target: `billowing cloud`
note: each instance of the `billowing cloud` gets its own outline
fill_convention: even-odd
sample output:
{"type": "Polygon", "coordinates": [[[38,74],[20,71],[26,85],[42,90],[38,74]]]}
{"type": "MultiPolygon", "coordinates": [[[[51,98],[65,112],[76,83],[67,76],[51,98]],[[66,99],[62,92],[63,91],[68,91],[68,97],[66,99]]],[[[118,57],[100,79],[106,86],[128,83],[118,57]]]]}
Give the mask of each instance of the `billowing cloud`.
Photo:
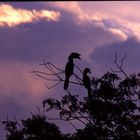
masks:
{"type": "Polygon", "coordinates": [[[82,24],[84,22],[90,22],[99,26],[101,26],[114,34],[116,34],[120,36],[122,40],[125,40],[132,36],[135,36],[140,39],[140,23],[139,25],[140,17],[139,19],[140,14],[136,11],[139,11],[139,2],[113,2],[115,3],[109,2],[85,2],[52,2],[51,4],[59,8],[72,13],[77,16],[77,22],[78,24],[82,24]]]}
{"type": "MultiPolygon", "coordinates": [[[[57,7],[66,11],[73,13],[77,15],[83,13],[82,9],[80,7],[78,2],[73,2],[75,1],[71,2],[50,2],[49,4],[53,6],[53,7],[57,7]]],[[[45,3],[46,5],[48,4],[46,3],[45,3]]]]}
{"type": "Polygon", "coordinates": [[[113,70],[118,70],[116,66],[113,61],[114,61],[115,57],[115,52],[117,52],[118,56],[118,63],[120,63],[121,59],[125,56],[123,55],[127,55],[127,56],[124,61],[123,69],[126,73],[139,72],[140,66],[139,67],[138,63],[140,59],[140,54],[139,56],[140,48],[140,42],[137,38],[131,37],[133,38],[127,38],[129,39],[120,42],[116,42],[104,45],[99,48],[96,48],[92,54],[91,55],[91,59],[93,60],[93,64],[98,68],[95,68],[95,69],[98,74],[100,73],[100,74],[106,71],[111,71],[111,68],[115,69],[113,70]]]}
{"type": "Polygon", "coordinates": [[[82,54],[83,59],[87,60],[89,58],[89,54],[98,46],[100,46],[106,43],[114,42],[115,41],[119,41],[121,38],[119,34],[115,34],[109,31],[101,26],[98,26],[95,24],[88,23],[84,24],[77,25],[74,21],[69,21],[69,19],[73,20],[73,14],[69,14],[69,18],[66,11],[61,11],[61,15],[64,17],[60,21],[51,23],[49,22],[44,21],[44,20],[35,24],[26,24],[23,26],[19,26],[16,28],[5,28],[2,30],[0,30],[0,36],[1,34],[0,43],[0,59],[5,61],[6,60],[16,60],[23,61],[27,63],[34,62],[39,62],[43,60],[44,59],[50,60],[56,63],[60,63],[62,64],[66,62],[66,60],[62,58],[67,57],[71,51],[76,51],[82,54]],[[59,55],[59,59],[57,59],[58,57],[59,55]]]}
{"type": "Polygon", "coordinates": [[[60,16],[60,13],[57,11],[52,11],[44,9],[42,10],[34,10],[36,9],[30,10],[22,9],[18,8],[18,9],[15,8],[10,5],[6,4],[1,4],[0,7],[0,26],[4,26],[6,25],[10,27],[12,27],[18,25],[22,23],[28,23],[40,20],[40,19],[44,19],[48,21],[58,21],[60,16]]]}
{"type": "MultiPolygon", "coordinates": [[[[123,7],[121,5],[123,4],[120,2],[116,3],[115,7],[113,4],[109,3],[108,7],[105,2],[98,4],[100,3],[93,2],[95,3],[88,2],[83,4],[82,2],[49,2],[47,3],[43,2],[46,6],[51,5],[52,9],[53,7],[57,7],[57,9],[62,9],[66,11],[74,14],[77,18],[77,24],[81,24],[84,22],[90,22],[99,26],[101,26],[114,34],[116,34],[122,38],[122,40],[124,40],[131,36],[136,35],[139,39],[140,33],[140,27],[139,22],[137,22],[129,20],[128,16],[126,16],[129,12],[129,15],[134,15],[134,8],[138,9],[135,3],[132,8],[128,8],[127,6],[123,7]],[[113,10],[119,7],[122,10],[113,10]],[[122,16],[119,11],[123,11],[123,12],[122,16]],[[104,12],[103,8],[104,9],[105,7],[106,11],[104,12]],[[113,13],[113,14],[110,13],[114,12],[113,13]],[[113,7],[115,8],[110,8],[113,7]],[[110,10],[111,12],[108,11],[110,10]]],[[[28,23],[40,20],[41,18],[48,20],[58,21],[60,16],[60,12],[53,10],[52,11],[46,10],[37,10],[33,9],[31,10],[27,10],[19,8],[15,8],[10,5],[6,4],[2,4],[0,7],[0,15],[2,15],[0,18],[0,25],[2,26],[7,25],[12,27],[13,26],[23,23],[28,23]]],[[[138,15],[140,14],[136,14],[136,18],[138,15]]]]}

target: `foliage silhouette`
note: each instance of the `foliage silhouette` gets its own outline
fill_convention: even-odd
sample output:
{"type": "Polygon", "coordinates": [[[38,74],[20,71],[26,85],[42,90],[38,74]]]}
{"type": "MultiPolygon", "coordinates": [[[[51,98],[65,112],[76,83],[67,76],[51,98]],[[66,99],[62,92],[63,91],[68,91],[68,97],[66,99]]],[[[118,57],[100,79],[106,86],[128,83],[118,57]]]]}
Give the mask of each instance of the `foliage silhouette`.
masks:
{"type": "Polygon", "coordinates": [[[47,122],[46,118],[43,115],[39,114],[35,114],[37,115],[32,114],[32,117],[25,120],[22,120],[22,124],[20,128],[19,125],[17,122],[18,121],[3,121],[4,125],[5,123],[5,128],[8,132],[6,137],[7,139],[8,140],[44,140],[48,139],[53,140],[59,139],[57,140],[62,140],[63,136],[61,134],[59,129],[55,124],[47,122]]]}
{"type": "MultiPolygon", "coordinates": [[[[71,140],[90,139],[88,140],[97,139],[140,139],[140,91],[140,74],[134,74],[128,75],[124,72],[122,67],[123,63],[125,57],[121,59],[121,63],[119,65],[117,56],[116,54],[114,62],[119,70],[112,70],[112,72],[108,72],[99,78],[93,77],[91,81],[92,91],[92,96],[87,96],[81,99],[80,96],[72,93],[68,90],[64,90],[66,94],[59,99],[52,98],[48,98],[43,101],[43,106],[45,110],[42,115],[32,115],[32,118],[22,121],[22,128],[18,129],[17,126],[18,123],[13,121],[4,121],[5,127],[8,132],[7,135],[7,140],[14,140],[19,139],[29,140],[27,139],[33,140],[60,139],[71,140]],[[46,121],[48,119],[54,120],[58,119],[66,121],[70,123],[76,131],[74,134],[62,134],[56,126],[46,121]],[[47,115],[48,111],[57,110],[60,118],[49,118],[47,115]],[[84,128],[78,128],[74,123],[75,119],[78,122],[83,124],[84,128]],[[126,76],[123,78],[119,76],[120,73],[126,76]]],[[[58,81],[55,85],[51,86],[51,88],[62,82],[66,81],[62,78],[61,74],[64,74],[64,70],[61,70],[51,63],[47,63],[44,61],[43,65],[50,73],[39,71],[33,71],[36,75],[46,80],[53,81],[58,81]],[[53,76],[57,79],[48,78],[48,76],[53,76]]],[[[80,71],[82,76],[77,75],[73,73],[77,81],[69,81],[69,83],[74,84],[78,86],[83,86],[83,88],[86,88],[82,80],[83,76],[82,70],[76,66],[80,71]]],[[[87,89],[87,93],[89,92],[87,89]]]]}

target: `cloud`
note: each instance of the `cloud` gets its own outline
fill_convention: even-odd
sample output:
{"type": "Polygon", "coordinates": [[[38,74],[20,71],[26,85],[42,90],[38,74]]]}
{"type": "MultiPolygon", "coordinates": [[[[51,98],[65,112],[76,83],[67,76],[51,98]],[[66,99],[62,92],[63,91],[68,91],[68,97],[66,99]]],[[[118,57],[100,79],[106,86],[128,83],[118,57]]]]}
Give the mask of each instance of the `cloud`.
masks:
{"type": "Polygon", "coordinates": [[[60,16],[60,13],[57,11],[43,10],[45,9],[41,10],[37,10],[33,9],[34,10],[28,10],[19,8],[15,8],[10,5],[6,4],[1,4],[0,7],[0,26],[7,26],[11,27],[24,23],[29,23],[37,21],[41,19],[44,19],[48,21],[58,21],[60,16]]]}
{"type": "Polygon", "coordinates": [[[122,37],[123,40],[126,40],[127,38],[126,34],[120,30],[118,29],[113,28],[109,28],[109,32],[110,31],[113,33],[118,35],[122,37]]]}
{"type": "MultiPolygon", "coordinates": [[[[6,4],[1,4],[0,9],[0,16],[1,14],[0,21],[0,25],[3,26],[8,25],[6,26],[12,27],[18,25],[22,23],[29,23],[37,21],[41,19],[57,21],[60,19],[60,12],[57,12],[61,9],[73,14],[77,19],[76,22],[78,24],[82,24],[85,22],[90,22],[97,25],[97,26],[101,26],[114,34],[116,34],[122,38],[122,40],[124,40],[131,36],[136,35],[139,39],[140,33],[140,27],[139,23],[132,21],[129,20],[123,16],[121,16],[119,12],[115,12],[115,10],[111,9],[109,10],[113,11],[114,15],[108,12],[109,11],[103,12],[103,10],[104,9],[100,8],[105,6],[101,3],[100,5],[95,2],[95,6],[89,5],[89,3],[84,4],[87,6],[83,6],[83,2],[49,2],[47,3],[45,2],[40,3],[45,5],[50,9],[49,5],[54,9],[56,8],[57,10],[36,10],[32,8],[32,10],[25,10],[25,8],[15,8],[10,5],[6,4]],[[92,11],[92,8],[96,10],[92,11]]],[[[117,3],[117,7],[119,7],[124,11],[125,8],[128,12],[128,13],[132,12],[133,8],[129,9],[127,7],[123,8],[123,10],[120,4],[121,3],[117,3]]]]}
{"type": "Polygon", "coordinates": [[[77,24],[81,24],[91,22],[89,23],[95,24],[99,26],[101,26],[105,29],[111,32],[120,36],[122,40],[124,40],[130,37],[135,36],[140,39],[140,27],[139,23],[140,21],[139,14],[140,16],[139,12],[137,12],[139,9],[139,2],[114,2],[116,3],[108,2],[84,2],[51,2],[51,5],[58,8],[72,13],[75,15],[77,24]]]}
{"type": "Polygon", "coordinates": [[[35,102],[38,98],[42,96],[43,93],[47,91],[47,90],[44,85],[44,82],[36,76],[29,72],[34,68],[32,66],[24,63],[21,63],[17,61],[17,62],[12,63],[12,62],[7,63],[3,62],[0,62],[1,69],[0,78],[1,79],[0,84],[0,92],[1,90],[0,96],[1,96],[0,100],[1,104],[5,99],[13,97],[17,99],[17,101],[16,101],[18,104],[25,105],[30,102],[35,102]]]}
{"type": "Polygon", "coordinates": [[[77,23],[81,24],[80,23],[80,22],[87,21],[101,21],[103,19],[103,15],[102,15],[98,12],[97,12],[93,14],[89,14],[84,11],[84,9],[82,9],[79,2],[52,2],[48,4],[53,5],[51,6],[56,7],[60,9],[62,9],[66,11],[74,14],[77,18],[77,23]]]}
{"type": "Polygon", "coordinates": [[[140,59],[140,54],[139,56],[140,48],[140,42],[137,38],[133,37],[131,37],[126,40],[118,42],[116,42],[104,45],[100,47],[95,49],[91,55],[91,59],[93,60],[93,64],[96,68],[97,65],[97,69],[95,68],[97,73],[99,72],[100,74],[106,71],[110,71],[112,69],[110,68],[116,69],[118,69],[117,68],[114,63],[115,56],[115,52],[117,52],[118,56],[118,62],[120,63],[121,58],[123,58],[125,54],[127,55],[126,59],[124,61],[123,69],[124,69],[126,73],[128,73],[139,72],[140,68],[140,65],[139,67],[138,63],[140,59]]]}
{"type": "MultiPolygon", "coordinates": [[[[83,13],[82,9],[80,7],[78,2],[50,2],[49,4],[53,7],[58,7],[56,8],[62,9],[69,12],[73,13],[77,15],[83,13]]],[[[44,4],[48,5],[45,3],[44,3],[44,4]]]]}
{"type": "Polygon", "coordinates": [[[76,51],[82,54],[82,58],[88,61],[89,55],[95,48],[104,44],[112,42],[121,40],[121,39],[120,35],[116,34],[113,33],[103,28],[103,27],[88,23],[84,24],[78,25],[74,22],[70,22],[66,20],[64,20],[66,15],[67,18],[67,14],[61,12],[64,17],[63,20],[56,22],[53,23],[42,21],[35,24],[29,24],[21,25],[15,28],[4,28],[0,30],[0,37],[1,35],[0,42],[0,59],[3,61],[16,61],[14,60],[22,61],[27,63],[31,63],[33,62],[38,64],[39,63],[44,59],[57,63],[61,63],[61,65],[65,63],[67,61],[63,58],[69,56],[69,52],[76,51]]]}

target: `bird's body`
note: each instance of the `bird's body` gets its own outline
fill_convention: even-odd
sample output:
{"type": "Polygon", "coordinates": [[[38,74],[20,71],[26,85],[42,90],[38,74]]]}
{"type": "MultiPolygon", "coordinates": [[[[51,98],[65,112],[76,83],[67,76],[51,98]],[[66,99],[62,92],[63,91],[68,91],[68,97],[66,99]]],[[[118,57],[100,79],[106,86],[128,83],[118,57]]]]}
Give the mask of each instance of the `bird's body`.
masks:
{"type": "Polygon", "coordinates": [[[83,78],[83,85],[86,87],[84,88],[91,89],[91,83],[90,79],[86,74],[83,78]]]}
{"type": "Polygon", "coordinates": [[[64,89],[67,90],[69,82],[69,79],[72,74],[73,74],[74,66],[73,60],[69,61],[68,61],[65,68],[65,76],[64,89]]]}
{"type": "Polygon", "coordinates": [[[85,68],[83,72],[83,79],[82,79],[84,87],[88,90],[89,97],[90,95],[91,97],[91,92],[92,90],[91,85],[91,81],[88,75],[86,74],[91,73],[90,69],[89,68],[85,68]]]}
{"type": "Polygon", "coordinates": [[[72,52],[68,59],[68,61],[65,67],[65,75],[64,88],[66,91],[68,89],[69,81],[69,79],[73,73],[74,69],[74,65],[73,60],[75,58],[80,59],[80,54],[79,54],[75,52],[73,54],[72,52]]]}

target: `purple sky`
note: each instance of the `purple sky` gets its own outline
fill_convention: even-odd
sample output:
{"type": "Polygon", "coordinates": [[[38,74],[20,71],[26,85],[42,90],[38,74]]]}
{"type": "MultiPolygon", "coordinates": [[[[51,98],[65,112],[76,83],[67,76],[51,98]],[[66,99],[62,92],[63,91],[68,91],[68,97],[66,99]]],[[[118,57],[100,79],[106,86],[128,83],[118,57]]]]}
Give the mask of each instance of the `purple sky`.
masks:
{"type": "MultiPolygon", "coordinates": [[[[83,61],[77,62],[82,68],[86,66],[91,67],[92,75],[94,76],[98,76],[114,67],[113,58],[116,51],[121,59],[126,52],[127,56],[125,61],[124,68],[128,73],[139,72],[140,65],[138,65],[140,58],[140,14],[139,9],[140,5],[140,1],[127,1],[129,2],[121,1],[116,2],[106,1],[95,2],[18,2],[0,2],[0,66],[1,70],[0,75],[0,106],[1,112],[0,117],[0,121],[4,120],[8,114],[11,119],[16,115],[18,119],[30,116],[30,112],[37,112],[36,105],[41,106],[42,100],[46,97],[55,97],[57,89],[59,88],[60,93],[64,93],[62,84],[53,89],[49,90],[43,85],[46,82],[30,73],[33,68],[40,69],[39,65],[42,61],[44,59],[64,69],[67,58],[70,53],[74,51],[79,52],[83,61]]],[[[0,123],[0,133],[3,133],[3,127],[0,123]]],[[[58,91],[56,96],[59,96],[58,91]]]]}

